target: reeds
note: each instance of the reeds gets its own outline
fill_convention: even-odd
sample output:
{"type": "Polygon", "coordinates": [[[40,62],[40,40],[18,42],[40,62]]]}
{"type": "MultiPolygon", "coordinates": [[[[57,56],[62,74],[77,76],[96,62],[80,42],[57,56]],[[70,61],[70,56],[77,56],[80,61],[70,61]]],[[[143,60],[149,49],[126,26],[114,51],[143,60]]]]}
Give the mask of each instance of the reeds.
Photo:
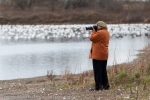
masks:
{"type": "MultiPolygon", "coordinates": [[[[131,62],[120,64],[115,64],[112,66],[107,68],[109,81],[110,83],[111,88],[107,91],[111,91],[114,96],[117,99],[121,99],[128,98],[138,100],[142,100],[146,98],[147,99],[150,94],[148,91],[150,90],[150,60],[149,55],[150,57],[150,52],[148,51],[146,51],[141,54],[140,54],[138,58],[131,62]],[[118,96],[119,95],[121,96],[118,96]]],[[[82,72],[82,73],[77,74],[73,74],[67,70],[66,70],[64,74],[64,75],[61,76],[61,80],[63,80],[63,82],[58,84],[61,89],[70,89],[83,88],[87,88],[92,86],[90,85],[94,85],[94,80],[93,71],[82,72]]],[[[50,71],[47,76],[51,81],[52,78],[54,82],[53,71],[50,71]]],[[[57,87],[57,82],[55,82],[55,83],[57,87]]]]}
{"type": "Polygon", "coordinates": [[[115,64],[111,67],[108,68],[108,73],[109,79],[111,86],[111,88],[115,91],[113,92],[119,91],[116,89],[123,90],[128,90],[128,88],[130,92],[128,93],[130,96],[130,98],[135,98],[133,99],[139,100],[145,98],[146,98],[144,94],[146,94],[150,87],[150,60],[149,55],[150,57],[150,52],[147,50],[146,50],[141,54],[140,54],[138,58],[132,62],[131,62],[124,64],[115,65],[115,64]]]}

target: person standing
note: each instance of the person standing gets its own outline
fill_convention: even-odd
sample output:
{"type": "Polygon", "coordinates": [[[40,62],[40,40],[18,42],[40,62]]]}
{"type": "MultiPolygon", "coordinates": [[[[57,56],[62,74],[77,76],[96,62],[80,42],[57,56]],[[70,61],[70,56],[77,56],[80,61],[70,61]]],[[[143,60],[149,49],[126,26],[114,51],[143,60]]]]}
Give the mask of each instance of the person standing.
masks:
{"type": "Polygon", "coordinates": [[[107,71],[107,63],[109,50],[108,50],[110,35],[107,29],[107,27],[106,23],[102,21],[98,21],[96,24],[97,26],[97,30],[94,29],[94,27],[90,36],[90,39],[92,43],[91,48],[90,57],[92,60],[93,66],[94,78],[95,82],[95,86],[94,88],[90,88],[90,91],[104,90],[108,90],[110,87],[108,80],[107,71]]]}

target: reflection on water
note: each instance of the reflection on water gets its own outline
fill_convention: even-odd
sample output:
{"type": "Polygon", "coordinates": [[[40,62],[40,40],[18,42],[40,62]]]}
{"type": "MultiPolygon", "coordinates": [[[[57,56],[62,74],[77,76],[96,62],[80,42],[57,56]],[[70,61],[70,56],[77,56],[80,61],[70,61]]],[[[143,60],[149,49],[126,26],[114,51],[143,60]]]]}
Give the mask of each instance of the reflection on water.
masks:
{"type": "MultiPolygon", "coordinates": [[[[47,70],[53,70],[55,74],[64,74],[65,70],[69,70],[73,73],[79,73],[83,71],[92,70],[92,62],[90,58],[89,60],[89,55],[91,43],[88,38],[84,38],[74,37],[70,38],[58,37],[57,38],[49,37],[49,39],[41,39],[37,38],[31,39],[0,39],[0,80],[14,79],[21,78],[26,78],[31,77],[42,76],[47,74],[47,70]]],[[[149,42],[150,44],[150,39],[144,35],[134,38],[129,35],[128,35],[121,38],[116,38],[112,37],[110,40],[109,49],[109,54],[108,65],[113,65],[114,63],[117,64],[127,62],[132,60],[137,56],[134,56],[138,53],[137,50],[144,48],[149,42]]]]}

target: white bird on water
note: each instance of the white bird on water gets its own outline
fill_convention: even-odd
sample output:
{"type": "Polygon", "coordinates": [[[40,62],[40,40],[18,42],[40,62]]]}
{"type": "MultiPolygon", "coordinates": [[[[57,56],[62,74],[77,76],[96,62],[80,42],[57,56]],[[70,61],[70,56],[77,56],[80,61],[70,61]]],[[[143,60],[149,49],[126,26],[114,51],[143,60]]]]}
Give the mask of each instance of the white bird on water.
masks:
{"type": "MultiPolygon", "coordinates": [[[[43,39],[49,39],[52,37],[56,38],[59,37],[72,38],[76,37],[80,38],[81,37],[85,38],[89,37],[90,33],[90,31],[84,29],[86,28],[84,27],[91,26],[93,25],[85,25],[87,24],[78,25],[74,24],[76,25],[0,25],[0,38],[3,39],[16,39],[14,40],[23,39],[36,39],[34,38],[43,39]]],[[[150,24],[108,24],[108,28],[110,32],[111,37],[119,38],[123,38],[125,36],[129,35],[138,37],[144,34],[149,37],[150,37],[150,24]]]]}

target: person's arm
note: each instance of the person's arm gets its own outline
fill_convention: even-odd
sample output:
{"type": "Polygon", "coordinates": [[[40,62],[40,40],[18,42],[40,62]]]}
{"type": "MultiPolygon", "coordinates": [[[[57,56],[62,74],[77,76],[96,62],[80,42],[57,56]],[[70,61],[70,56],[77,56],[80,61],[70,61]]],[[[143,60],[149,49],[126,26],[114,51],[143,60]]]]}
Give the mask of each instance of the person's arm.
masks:
{"type": "Polygon", "coordinates": [[[93,30],[90,36],[90,40],[93,42],[96,42],[100,40],[100,33],[97,32],[93,30]]]}

